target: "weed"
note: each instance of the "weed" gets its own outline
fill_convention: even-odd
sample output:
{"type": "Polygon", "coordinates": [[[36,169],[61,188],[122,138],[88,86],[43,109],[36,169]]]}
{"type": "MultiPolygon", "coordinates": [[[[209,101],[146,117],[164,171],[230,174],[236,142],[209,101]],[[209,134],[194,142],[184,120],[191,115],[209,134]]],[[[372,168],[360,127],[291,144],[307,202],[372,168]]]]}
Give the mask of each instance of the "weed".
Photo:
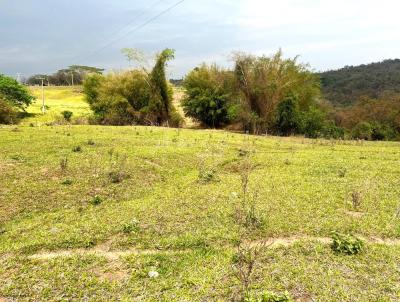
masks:
{"type": "Polygon", "coordinates": [[[10,160],[11,159],[15,161],[22,162],[24,161],[24,157],[22,155],[18,154],[13,154],[15,155],[10,156],[10,160]]]}
{"type": "Polygon", "coordinates": [[[334,252],[340,254],[354,255],[358,254],[363,251],[364,245],[364,244],[362,240],[352,235],[346,234],[342,234],[337,232],[333,232],[332,237],[333,241],[331,247],[334,252]]]}
{"type": "Polygon", "coordinates": [[[117,183],[121,183],[124,179],[128,178],[128,174],[126,173],[127,157],[128,156],[124,155],[120,156],[118,152],[114,152],[114,149],[111,149],[108,153],[110,157],[109,164],[110,165],[108,175],[110,182],[115,184],[117,183]]]}
{"type": "Polygon", "coordinates": [[[203,183],[207,183],[216,180],[216,169],[209,164],[206,164],[206,158],[204,155],[200,157],[198,165],[198,172],[199,170],[198,177],[199,181],[203,183]]]}
{"type": "Polygon", "coordinates": [[[249,243],[245,243],[241,238],[237,247],[237,252],[233,255],[232,260],[232,266],[234,275],[240,284],[240,289],[238,295],[240,301],[246,300],[246,298],[250,297],[250,288],[253,281],[253,277],[256,266],[261,254],[262,250],[267,247],[267,243],[261,243],[256,245],[252,245],[249,243]]]}
{"type": "Polygon", "coordinates": [[[87,142],[87,144],[91,146],[95,145],[95,142],[91,139],[90,138],[87,142]]]}
{"type": "Polygon", "coordinates": [[[338,175],[340,178],[344,178],[345,177],[347,173],[347,169],[345,168],[341,168],[340,170],[339,168],[338,175]]]}
{"type": "Polygon", "coordinates": [[[61,172],[63,173],[61,174],[65,174],[67,170],[68,166],[68,157],[64,157],[60,159],[60,164],[59,162],[61,172]]]}
{"type": "Polygon", "coordinates": [[[73,152],[77,153],[82,152],[82,150],[81,146],[77,145],[78,146],[74,146],[72,150],[73,152]]]}
{"type": "Polygon", "coordinates": [[[73,184],[73,181],[70,179],[66,179],[62,181],[61,184],[64,185],[68,186],[73,184]]]}
{"type": "Polygon", "coordinates": [[[361,191],[357,190],[356,190],[351,193],[352,205],[354,210],[358,210],[362,203],[362,195],[361,191]]]}
{"type": "Polygon", "coordinates": [[[213,170],[209,170],[201,169],[199,172],[199,173],[198,177],[201,182],[205,183],[213,181],[215,179],[216,171],[212,169],[213,170]]]}
{"type": "Polygon", "coordinates": [[[140,230],[139,223],[136,219],[132,219],[129,223],[125,223],[122,228],[122,231],[127,234],[138,232],[140,230]]]}
{"type": "Polygon", "coordinates": [[[100,205],[103,201],[103,200],[100,196],[96,195],[88,202],[91,204],[97,206],[95,205],[100,205]]]}

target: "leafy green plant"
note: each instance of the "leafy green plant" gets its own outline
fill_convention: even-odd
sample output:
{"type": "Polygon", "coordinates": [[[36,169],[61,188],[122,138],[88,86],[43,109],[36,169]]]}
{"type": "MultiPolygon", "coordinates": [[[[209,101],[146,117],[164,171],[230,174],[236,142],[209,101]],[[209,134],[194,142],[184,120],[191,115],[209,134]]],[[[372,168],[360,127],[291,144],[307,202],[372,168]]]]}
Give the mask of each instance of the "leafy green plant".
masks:
{"type": "Polygon", "coordinates": [[[210,66],[203,64],[192,71],[187,75],[183,83],[187,94],[182,103],[185,114],[195,119],[208,127],[219,127],[232,121],[235,117],[234,111],[237,106],[234,102],[234,78],[232,72],[222,69],[215,65],[210,66]]]}
{"type": "Polygon", "coordinates": [[[135,219],[133,219],[129,222],[124,224],[122,228],[122,231],[127,234],[132,233],[138,232],[140,229],[139,222],[135,219]]]}
{"type": "Polygon", "coordinates": [[[70,122],[73,115],[73,112],[66,110],[60,113],[62,114],[62,115],[65,120],[65,121],[70,122]]]}
{"type": "Polygon", "coordinates": [[[348,234],[343,234],[336,232],[335,231],[332,235],[332,239],[333,241],[331,246],[332,250],[336,253],[351,255],[355,255],[361,253],[363,250],[364,246],[364,242],[360,239],[352,235],[348,234]]]}
{"type": "Polygon", "coordinates": [[[89,202],[90,204],[95,205],[93,206],[100,205],[103,201],[103,200],[99,195],[95,195],[89,202]]]}
{"type": "Polygon", "coordinates": [[[70,179],[66,179],[62,181],[61,184],[64,185],[68,186],[73,184],[73,181],[70,179]]]}

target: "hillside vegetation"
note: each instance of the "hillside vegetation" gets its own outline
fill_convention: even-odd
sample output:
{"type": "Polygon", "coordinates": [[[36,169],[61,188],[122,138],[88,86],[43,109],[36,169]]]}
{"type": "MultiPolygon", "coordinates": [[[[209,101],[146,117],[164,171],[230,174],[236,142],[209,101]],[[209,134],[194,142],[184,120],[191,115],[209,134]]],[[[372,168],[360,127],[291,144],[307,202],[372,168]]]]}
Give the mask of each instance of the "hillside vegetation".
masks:
{"type": "Polygon", "coordinates": [[[366,97],[372,99],[378,99],[400,93],[400,59],[394,60],[386,60],[378,63],[356,66],[348,66],[341,69],[324,72],[319,74],[321,79],[322,90],[325,97],[336,106],[345,106],[352,105],[362,97],[366,97]]]}
{"type": "Polygon", "coordinates": [[[244,279],[238,278],[237,267],[249,260],[238,255],[238,242],[243,242],[242,223],[246,223],[246,241],[251,247],[262,243],[249,285],[249,291],[255,295],[268,291],[287,294],[297,301],[398,301],[400,297],[398,265],[400,261],[400,221],[396,214],[399,208],[400,180],[400,151],[398,143],[311,140],[298,138],[277,138],[246,136],[222,131],[188,130],[146,127],[58,126],[27,127],[3,126],[0,130],[0,261],[0,298],[21,301],[52,301],[71,300],[104,301],[225,301],[234,298],[244,279]],[[365,241],[365,247],[357,256],[332,252],[330,236],[333,231],[354,234],[365,241]],[[243,190],[243,182],[246,178],[246,159],[252,162],[247,189],[243,190]],[[250,207],[242,212],[244,192],[248,192],[250,207]]]}

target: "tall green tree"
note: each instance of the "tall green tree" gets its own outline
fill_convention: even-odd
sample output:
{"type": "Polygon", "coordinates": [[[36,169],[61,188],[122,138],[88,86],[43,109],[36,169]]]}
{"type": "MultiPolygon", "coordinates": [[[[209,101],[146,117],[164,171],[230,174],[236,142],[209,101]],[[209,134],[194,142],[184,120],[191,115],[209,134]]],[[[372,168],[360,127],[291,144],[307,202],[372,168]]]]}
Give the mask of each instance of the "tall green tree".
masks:
{"type": "Polygon", "coordinates": [[[0,123],[15,123],[17,120],[17,112],[23,110],[23,111],[33,102],[35,98],[30,94],[27,88],[19,83],[14,79],[0,74],[0,123]]]}

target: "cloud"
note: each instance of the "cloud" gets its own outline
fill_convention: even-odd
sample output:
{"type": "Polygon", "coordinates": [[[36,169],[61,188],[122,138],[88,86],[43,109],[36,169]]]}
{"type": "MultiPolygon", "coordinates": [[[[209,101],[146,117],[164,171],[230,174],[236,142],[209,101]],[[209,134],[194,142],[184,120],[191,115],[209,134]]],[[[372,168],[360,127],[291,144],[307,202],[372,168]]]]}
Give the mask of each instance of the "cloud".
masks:
{"type": "Polygon", "coordinates": [[[400,3],[394,0],[343,0],[331,1],[309,0],[283,0],[279,1],[257,0],[187,0],[173,10],[158,18],[139,30],[133,30],[178,0],[149,1],[133,0],[85,0],[79,1],[55,0],[42,0],[39,6],[36,0],[3,0],[0,15],[0,71],[12,74],[19,72],[27,74],[54,70],[76,63],[109,68],[121,68],[127,65],[119,50],[123,47],[139,47],[152,54],[166,46],[177,50],[176,59],[171,65],[172,76],[179,77],[203,61],[229,65],[228,55],[236,49],[259,54],[269,54],[281,47],[287,56],[301,55],[302,60],[308,62],[316,69],[328,69],[351,64],[365,63],[398,56],[400,47],[400,24],[397,20],[400,3]]]}

